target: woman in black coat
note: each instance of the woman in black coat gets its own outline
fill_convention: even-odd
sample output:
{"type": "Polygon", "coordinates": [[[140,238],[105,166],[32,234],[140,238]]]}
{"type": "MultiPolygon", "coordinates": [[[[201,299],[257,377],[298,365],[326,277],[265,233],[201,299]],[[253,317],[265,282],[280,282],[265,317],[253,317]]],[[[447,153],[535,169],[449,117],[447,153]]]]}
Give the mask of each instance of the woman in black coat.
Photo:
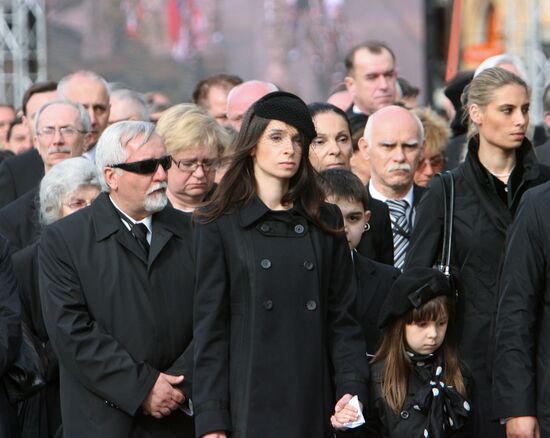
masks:
{"type": "MultiPolygon", "coordinates": [[[[483,437],[504,437],[504,428],[491,419],[491,369],[490,365],[491,323],[496,309],[497,277],[502,258],[507,230],[513,219],[522,195],[527,189],[550,179],[550,169],[538,164],[531,143],[524,137],[529,121],[529,89],[523,80],[509,72],[499,68],[489,68],[479,75],[471,82],[466,105],[473,132],[470,136],[466,161],[452,171],[456,186],[452,262],[462,287],[457,314],[459,329],[461,357],[472,371],[478,390],[481,410],[483,437]]],[[[441,247],[443,223],[443,195],[439,178],[435,178],[431,183],[418,208],[416,225],[407,256],[406,268],[413,266],[433,266],[437,261],[441,247]]]]}
{"type": "Polygon", "coordinates": [[[353,299],[351,258],[338,209],[322,202],[323,196],[308,160],[308,147],[316,132],[305,104],[291,93],[274,92],[259,100],[247,113],[235,145],[235,155],[210,204],[196,215],[195,253],[198,279],[195,297],[194,327],[195,361],[193,402],[197,437],[328,437],[334,434],[330,421],[337,400],[347,401],[353,394],[365,403],[368,371],[361,329],[348,312],[353,299]]]}

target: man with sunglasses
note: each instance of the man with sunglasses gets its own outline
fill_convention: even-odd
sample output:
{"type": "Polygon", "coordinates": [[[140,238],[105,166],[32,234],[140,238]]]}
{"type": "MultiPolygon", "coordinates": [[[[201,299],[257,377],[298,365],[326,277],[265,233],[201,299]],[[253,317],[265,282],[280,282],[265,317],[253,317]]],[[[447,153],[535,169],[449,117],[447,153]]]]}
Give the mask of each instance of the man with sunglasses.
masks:
{"type": "Polygon", "coordinates": [[[45,325],[60,363],[62,421],[65,436],[92,437],[195,437],[190,405],[192,361],[192,316],[194,281],[194,267],[191,254],[191,220],[184,214],[166,205],[167,170],[173,164],[160,137],[154,133],[154,125],[147,122],[125,121],[112,124],[101,136],[97,146],[96,162],[104,190],[92,204],[43,230],[39,252],[40,287],[45,325]]]}
{"type": "MultiPolygon", "coordinates": [[[[56,164],[68,158],[79,156],[84,152],[90,127],[89,117],[81,105],[65,100],[52,100],[43,104],[38,110],[34,118],[34,145],[40,155],[45,174],[56,164]]],[[[12,253],[25,247],[36,240],[40,232],[40,225],[38,217],[38,194],[39,184],[34,188],[4,207],[0,209],[0,232],[10,241],[10,249],[12,253]]]]}

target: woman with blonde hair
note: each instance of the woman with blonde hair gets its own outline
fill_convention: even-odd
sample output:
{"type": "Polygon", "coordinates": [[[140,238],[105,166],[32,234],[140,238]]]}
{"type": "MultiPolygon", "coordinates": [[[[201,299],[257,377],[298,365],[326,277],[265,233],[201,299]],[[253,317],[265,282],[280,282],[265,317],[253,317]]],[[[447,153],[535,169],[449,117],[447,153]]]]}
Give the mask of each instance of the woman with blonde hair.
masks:
{"type": "MultiPolygon", "coordinates": [[[[491,372],[491,323],[497,305],[497,279],[508,227],[512,222],[523,194],[530,188],[545,182],[550,178],[550,168],[538,164],[531,142],[525,137],[529,121],[530,90],[522,79],[509,71],[496,67],[485,70],[471,81],[464,112],[469,116],[468,151],[465,161],[452,171],[455,184],[454,220],[451,264],[462,287],[458,298],[457,317],[461,357],[472,372],[479,391],[483,438],[504,437],[504,428],[492,419],[491,392],[492,383],[491,372]]],[[[416,222],[406,260],[406,270],[412,266],[434,266],[441,251],[444,211],[443,194],[440,181],[437,177],[431,182],[418,207],[416,222]]]]}
{"type": "Polygon", "coordinates": [[[172,158],[174,164],[168,171],[168,182],[167,195],[173,207],[186,212],[191,212],[200,205],[211,193],[214,187],[216,172],[231,140],[231,135],[209,115],[205,111],[193,104],[181,104],[172,107],[165,111],[159,119],[156,126],[156,131],[162,138],[168,153],[172,158]]]}
{"type": "Polygon", "coordinates": [[[435,175],[443,170],[446,160],[445,151],[451,132],[448,122],[434,111],[426,107],[422,108],[415,108],[411,110],[420,120],[424,128],[425,140],[425,144],[424,155],[416,170],[414,178],[415,184],[425,188],[435,175]]]}

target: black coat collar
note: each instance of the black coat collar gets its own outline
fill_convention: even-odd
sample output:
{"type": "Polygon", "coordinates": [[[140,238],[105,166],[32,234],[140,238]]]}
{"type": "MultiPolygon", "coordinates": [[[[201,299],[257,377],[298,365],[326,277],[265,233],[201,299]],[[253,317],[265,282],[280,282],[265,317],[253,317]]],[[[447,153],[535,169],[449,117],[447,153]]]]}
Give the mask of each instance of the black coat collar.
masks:
{"type": "MultiPolygon", "coordinates": [[[[266,214],[271,211],[261,200],[257,195],[254,195],[252,199],[238,210],[239,224],[244,228],[249,226],[256,222],[266,214]]],[[[297,200],[292,208],[287,211],[291,214],[295,213],[308,219],[308,216],[299,200],[297,200]]]]}

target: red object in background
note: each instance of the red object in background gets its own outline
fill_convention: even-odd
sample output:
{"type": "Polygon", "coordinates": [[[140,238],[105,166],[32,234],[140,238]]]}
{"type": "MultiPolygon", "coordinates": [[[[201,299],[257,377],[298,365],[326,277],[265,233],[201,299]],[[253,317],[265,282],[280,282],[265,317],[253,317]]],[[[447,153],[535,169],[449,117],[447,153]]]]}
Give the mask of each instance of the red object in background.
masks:
{"type": "Polygon", "coordinates": [[[504,47],[500,30],[500,24],[493,6],[490,6],[487,15],[487,26],[486,41],[479,44],[473,44],[464,48],[462,58],[463,62],[468,66],[476,67],[478,65],[487,58],[496,55],[503,53],[504,47]]]}
{"type": "Polygon", "coordinates": [[[179,39],[180,35],[181,21],[181,16],[178,4],[178,0],[168,0],[166,8],[167,16],[167,31],[169,40],[173,43],[177,43],[179,39]]]}

